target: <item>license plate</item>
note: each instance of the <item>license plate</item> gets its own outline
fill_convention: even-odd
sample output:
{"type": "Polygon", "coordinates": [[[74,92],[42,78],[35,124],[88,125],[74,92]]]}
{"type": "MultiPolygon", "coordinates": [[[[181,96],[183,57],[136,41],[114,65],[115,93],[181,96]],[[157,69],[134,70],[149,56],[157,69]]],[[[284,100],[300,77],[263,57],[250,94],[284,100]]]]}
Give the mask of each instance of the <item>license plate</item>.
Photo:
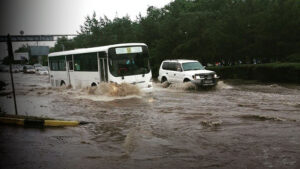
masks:
{"type": "Polygon", "coordinates": [[[212,80],[205,80],[204,83],[212,83],[212,80]]]}

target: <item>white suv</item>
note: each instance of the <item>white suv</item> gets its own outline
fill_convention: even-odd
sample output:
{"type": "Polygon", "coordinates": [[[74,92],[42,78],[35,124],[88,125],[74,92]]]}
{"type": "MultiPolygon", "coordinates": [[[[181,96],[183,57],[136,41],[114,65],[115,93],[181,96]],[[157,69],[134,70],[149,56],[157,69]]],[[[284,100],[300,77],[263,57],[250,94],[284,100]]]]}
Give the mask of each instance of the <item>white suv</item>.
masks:
{"type": "Polygon", "coordinates": [[[166,60],[162,62],[162,63],[159,70],[159,75],[158,80],[163,83],[163,82],[168,81],[169,83],[192,82],[198,85],[203,86],[215,86],[217,83],[218,77],[214,71],[206,70],[205,71],[205,67],[201,65],[201,63],[196,60],[166,60]]]}

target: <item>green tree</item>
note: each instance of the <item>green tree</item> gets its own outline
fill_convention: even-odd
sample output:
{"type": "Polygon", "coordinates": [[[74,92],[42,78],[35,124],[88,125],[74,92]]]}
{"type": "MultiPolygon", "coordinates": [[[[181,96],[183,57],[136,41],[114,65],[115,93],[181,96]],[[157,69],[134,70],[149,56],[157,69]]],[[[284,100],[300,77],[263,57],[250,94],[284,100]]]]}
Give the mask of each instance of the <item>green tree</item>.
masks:
{"type": "Polygon", "coordinates": [[[87,16],[85,21],[78,32],[78,36],[73,39],[68,39],[64,37],[59,39],[54,48],[50,51],[61,51],[63,45],[65,50],[106,45],[119,43],[136,42],[145,42],[149,47],[151,65],[155,76],[162,60],[179,58],[196,59],[205,64],[208,63],[221,62],[226,65],[230,65],[242,63],[263,62],[292,61],[291,56],[296,56],[300,51],[300,10],[300,0],[192,0],[175,0],[162,8],[148,7],[146,16],[139,15],[134,22],[128,16],[122,17],[117,17],[111,20],[105,16],[98,19],[95,12],[91,16],[87,16]]]}

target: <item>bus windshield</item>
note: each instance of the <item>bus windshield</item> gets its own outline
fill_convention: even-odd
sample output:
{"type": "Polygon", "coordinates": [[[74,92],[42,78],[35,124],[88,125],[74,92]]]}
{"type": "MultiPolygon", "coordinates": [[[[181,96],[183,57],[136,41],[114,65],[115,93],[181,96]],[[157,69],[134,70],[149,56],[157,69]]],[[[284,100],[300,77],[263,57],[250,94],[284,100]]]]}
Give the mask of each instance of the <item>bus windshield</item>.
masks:
{"type": "Polygon", "coordinates": [[[145,74],[150,72],[148,51],[142,51],[142,47],[140,47],[140,50],[136,50],[134,48],[126,50],[121,50],[124,48],[112,48],[116,50],[110,50],[109,55],[109,68],[112,75],[116,77],[127,76],[132,75],[145,74]],[[135,50],[134,53],[131,53],[131,50],[135,50]]]}

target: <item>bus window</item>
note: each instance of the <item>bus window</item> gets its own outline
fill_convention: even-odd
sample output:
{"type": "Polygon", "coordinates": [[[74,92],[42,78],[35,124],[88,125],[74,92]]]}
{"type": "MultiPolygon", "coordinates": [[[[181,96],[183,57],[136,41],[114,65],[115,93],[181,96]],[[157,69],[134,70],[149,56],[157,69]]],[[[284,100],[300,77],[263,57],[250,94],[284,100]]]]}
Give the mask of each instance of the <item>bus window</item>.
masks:
{"type": "Polygon", "coordinates": [[[71,61],[67,62],[69,63],[69,70],[73,70],[73,62],[71,61]]]}
{"type": "Polygon", "coordinates": [[[83,53],[85,54],[80,54],[74,55],[74,65],[75,71],[98,71],[98,70],[97,53],[83,53]]]}
{"type": "Polygon", "coordinates": [[[79,61],[75,62],[75,63],[74,67],[75,65],[75,70],[78,71],[80,71],[80,62],[79,61]]]}
{"type": "Polygon", "coordinates": [[[64,71],[66,70],[65,63],[65,56],[55,56],[57,57],[53,57],[49,58],[50,64],[50,70],[57,71],[64,71]]]}

